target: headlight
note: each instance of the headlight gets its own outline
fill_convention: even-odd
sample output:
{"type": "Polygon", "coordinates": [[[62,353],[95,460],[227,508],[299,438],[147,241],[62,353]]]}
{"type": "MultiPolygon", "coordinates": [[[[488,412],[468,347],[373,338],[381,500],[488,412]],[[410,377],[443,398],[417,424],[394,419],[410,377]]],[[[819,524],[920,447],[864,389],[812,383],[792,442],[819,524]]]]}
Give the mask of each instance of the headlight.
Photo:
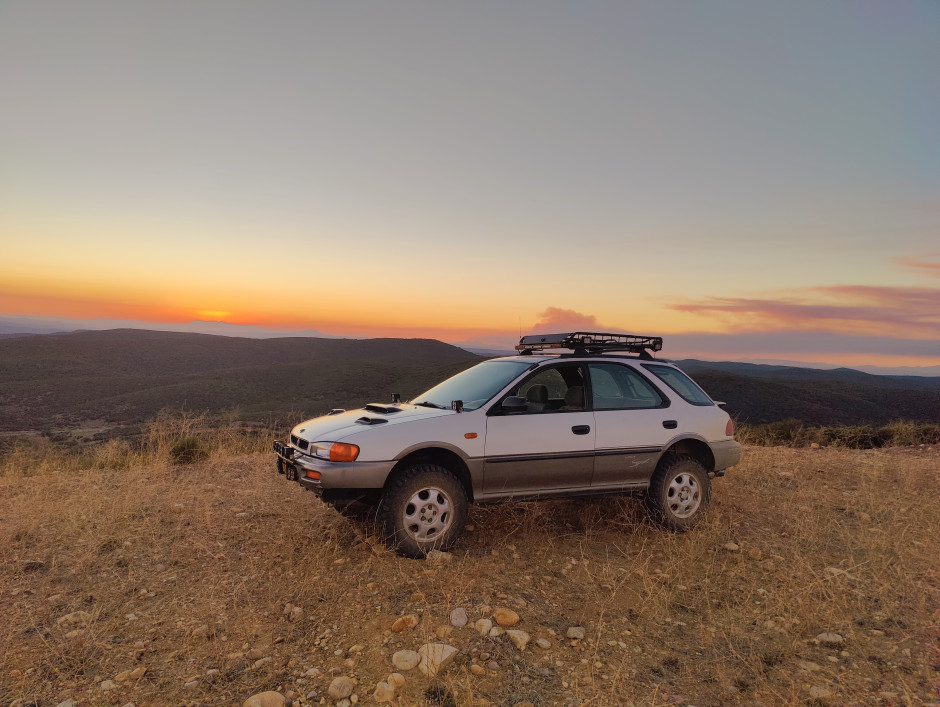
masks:
{"type": "Polygon", "coordinates": [[[357,445],[338,442],[313,442],[310,446],[310,453],[315,457],[337,462],[352,462],[357,458],[360,450],[357,445]]]}

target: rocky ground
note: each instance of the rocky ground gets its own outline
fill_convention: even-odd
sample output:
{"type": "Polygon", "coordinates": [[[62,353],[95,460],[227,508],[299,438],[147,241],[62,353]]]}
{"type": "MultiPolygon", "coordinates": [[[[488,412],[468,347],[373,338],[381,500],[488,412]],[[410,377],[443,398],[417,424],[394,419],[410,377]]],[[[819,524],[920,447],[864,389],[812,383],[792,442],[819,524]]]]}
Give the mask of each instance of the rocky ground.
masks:
{"type": "Polygon", "coordinates": [[[940,521],[936,447],[867,451],[747,448],[743,463],[714,484],[713,505],[705,522],[689,534],[668,534],[646,523],[639,502],[617,498],[475,507],[464,539],[451,551],[417,561],[394,556],[367,531],[273,473],[269,455],[220,458],[186,468],[157,464],[129,469],[0,479],[0,705],[243,705],[319,704],[520,705],[928,704],[939,701],[940,521]]]}

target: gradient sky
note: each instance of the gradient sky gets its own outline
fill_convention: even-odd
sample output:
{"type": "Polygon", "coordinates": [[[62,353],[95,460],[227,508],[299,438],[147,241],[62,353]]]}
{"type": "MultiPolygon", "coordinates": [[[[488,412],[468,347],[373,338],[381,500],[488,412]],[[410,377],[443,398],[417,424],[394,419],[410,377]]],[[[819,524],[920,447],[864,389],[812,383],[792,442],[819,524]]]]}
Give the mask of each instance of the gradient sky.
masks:
{"type": "Polygon", "coordinates": [[[523,330],[583,326],[675,336],[685,354],[779,358],[849,364],[940,365],[940,3],[924,1],[552,2],[166,2],[4,0],[0,16],[0,314],[182,322],[199,319],[352,335],[425,336],[506,346],[523,330]]]}

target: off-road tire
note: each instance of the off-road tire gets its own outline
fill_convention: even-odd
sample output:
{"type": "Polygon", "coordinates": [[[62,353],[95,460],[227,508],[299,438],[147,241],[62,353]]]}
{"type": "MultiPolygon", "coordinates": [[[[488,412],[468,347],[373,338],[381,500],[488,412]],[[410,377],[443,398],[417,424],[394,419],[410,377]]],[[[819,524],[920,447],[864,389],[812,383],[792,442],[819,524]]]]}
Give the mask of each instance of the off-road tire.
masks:
{"type": "Polygon", "coordinates": [[[701,520],[710,501],[710,480],[704,466],[691,456],[681,455],[676,456],[670,455],[662,460],[653,476],[645,498],[645,504],[652,519],[661,526],[669,530],[681,532],[691,529],[701,520]]]}
{"type": "Polygon", "coordinates": [[[379,515],[388,545],[400,554],[415,558],[423,558],[432,550],[445,550],[453,544],[463,531],[466,520],[468,503],[466,491],[458,479],[444,467],[434,464],[417,464],[405,470],[391,481],[385,489],[379,506],[379,515]]]}

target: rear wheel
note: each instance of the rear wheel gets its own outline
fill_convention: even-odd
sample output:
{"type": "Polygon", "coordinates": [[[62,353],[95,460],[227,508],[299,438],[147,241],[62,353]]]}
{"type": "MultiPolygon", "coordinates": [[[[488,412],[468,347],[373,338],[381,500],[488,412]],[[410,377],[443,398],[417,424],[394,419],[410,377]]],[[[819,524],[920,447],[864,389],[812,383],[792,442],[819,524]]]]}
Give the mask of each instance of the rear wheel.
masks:
{"type": "Polygon", "coordinates": [[[689,456],[670,456],[662,461],[653,476],[645,499],[647,508],[652,518],[665,528],[676,531],[684,531],[690,529],[700,521],[710,501],[710,480],[706,471],[700,462],[689,456]]]}
{"type": "Polygon", "coordinates": [[[419,464],[409,468],[391,482],[384,492],[379,513],[389,545],[403,555],[419,558],[425,556],[432,550],[444,550],[450,547],[462,532],[467,516],[467,494],[458,479],[445,468],[434,464],[419,464]]]}

